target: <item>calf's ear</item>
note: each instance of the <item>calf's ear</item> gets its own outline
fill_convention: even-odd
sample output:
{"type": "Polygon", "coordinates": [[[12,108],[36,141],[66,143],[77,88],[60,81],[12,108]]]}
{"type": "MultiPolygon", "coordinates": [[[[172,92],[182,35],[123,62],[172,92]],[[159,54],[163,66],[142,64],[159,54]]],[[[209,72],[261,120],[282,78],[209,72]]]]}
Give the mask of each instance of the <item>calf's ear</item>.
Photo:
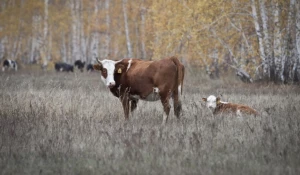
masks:
{"type": "Polygon", "coordinates": [[[94,64],[93,66],[94,70],[102,71],[102,64],[94,64]]]}
{"type": "Polygon", "coordinates": [[[207,102],[207,98],[203,98],[201,99],[205,102],[207,102]]]}
{"type": "Polygon", "coordinates": [[[220,97],[217,97],[216,102],[218,105],[220,102],[220,97]]]}

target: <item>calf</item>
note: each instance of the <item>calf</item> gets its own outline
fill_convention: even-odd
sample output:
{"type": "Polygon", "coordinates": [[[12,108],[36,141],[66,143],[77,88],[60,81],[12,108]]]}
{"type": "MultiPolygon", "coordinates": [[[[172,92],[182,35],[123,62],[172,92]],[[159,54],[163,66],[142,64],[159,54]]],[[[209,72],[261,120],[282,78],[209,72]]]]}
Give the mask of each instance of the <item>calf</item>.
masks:
{"type": "Polygon", "coordinates": [[[60,63],[55,63],[55,68],[58,73],[59,71],[62,72],[73,72],[74,70],[73,66],[69,64],[65,63],[64,63],[58,62],[60,63]]]}
{"type": "Polygon", "coordinates": [[[240,104],[236,104],[227,102],[222,102],[220,99],[220,97],[215,97],[214,95],[210,95],[208,98],[202,98],[202,100],[206,102],[206,106],[210,109],[213,110],[213,114],[226,113],[234,112],[237,116],[241,116],[242,113],[253,115],[258,115],[257,111],[250,107],[245,105],[240,104]]]}
{"type": "Polygon", "coordinates": [[[8,59],[5,59],[3,63],[2,71],[4,72],[6,69],[11,70],[9,69],[14,69],[16,72],[18,68],[17,62],[16,64],[16,61],[8,59]]]}
{"type": "Polygon", "coordinates": [[[184,77],[184,67],[176,57],[172,57],[156,61],[147,61],[139,59],[123,59],[118,61],[108,60],[98,60],[98,64],[94,64],[94,69],[101,72],[101,79],[110,90],[112,94],[120,99],[125,116],[125,120],[129,118],[129,108],[130,106],[131,112],[135,110],[139,100],[152,101],[160,100],[163,106],[164,110],[163,120],[162,125],[167,122],[170,110],[170,106],[169,102],[170,98],[173,98],[174,108],[174,112],[177,118],[180,116],[181,108],[180,96],[182,95],[182,89],[184,77]]]}
{"type": "Polygon", "coordinates": [[[74,64],[76,68],[77,67],[82,73],[85,65],[85,62],[83,62],[80,60],[76,60],[74,64]]]}

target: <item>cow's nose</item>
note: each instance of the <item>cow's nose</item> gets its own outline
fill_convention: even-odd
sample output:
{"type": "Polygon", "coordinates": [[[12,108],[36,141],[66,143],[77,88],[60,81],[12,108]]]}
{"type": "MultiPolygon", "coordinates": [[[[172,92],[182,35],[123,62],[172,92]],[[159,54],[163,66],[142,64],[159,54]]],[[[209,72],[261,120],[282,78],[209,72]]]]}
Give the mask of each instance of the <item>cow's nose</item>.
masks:
{"type": "Polygon", "coordinates": [[[108,86],[109,88],[113,88],[115,86],[115,82],[110,82],[108,86]]]}

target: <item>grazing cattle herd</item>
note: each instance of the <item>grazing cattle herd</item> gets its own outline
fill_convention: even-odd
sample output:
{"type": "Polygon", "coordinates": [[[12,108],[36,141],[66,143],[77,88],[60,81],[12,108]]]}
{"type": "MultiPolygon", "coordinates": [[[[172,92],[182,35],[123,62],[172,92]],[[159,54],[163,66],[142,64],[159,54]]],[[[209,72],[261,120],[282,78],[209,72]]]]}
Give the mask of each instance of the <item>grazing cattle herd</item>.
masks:
{"type": "MultiPolygon", "coordinates": [[[[120,99],[123,108],[125,119],[129,119],[129,114],[134,111],[137,107],[139,100],[150,101],[155,101],[160,100],[164,110],[162,125],[166,124],[171,109],[170,100],[171,98],[173,101],[174,114],[179,120],[182,107],[181,102],[185,70],[184,65],[180,62],[178,58],[173,56],[171,57],[155,61],[149,61],[131,58],[127,58],[116,61],[107,59],[101,60],[97,59],[97,64],[87,64],[86,67],[87,73],[96,70],[101,73],[100,74],[101,79],[114,96],[120,99]]],[[[233,113],[240,117],[243,114],[253,115],[257,116],[258,112],[250,107],[245,105],[226,102],[221,101],[221,98],[211,95],[207,98],[202,98],[208,108],[212,110],[213,114],[228,113],[233,113]]],[[[57,72],[74,72],[74,66],[76,67],[82,72],[84,71],[85,62],[77,59],[73,65],[62,62],[58,62],[54,64],[54,67],[57,72]]],[[[17,62],[9,59],[4,59],[2,66],[2,71],[11,70],[17,71],[18,67],[17,62]]]]}

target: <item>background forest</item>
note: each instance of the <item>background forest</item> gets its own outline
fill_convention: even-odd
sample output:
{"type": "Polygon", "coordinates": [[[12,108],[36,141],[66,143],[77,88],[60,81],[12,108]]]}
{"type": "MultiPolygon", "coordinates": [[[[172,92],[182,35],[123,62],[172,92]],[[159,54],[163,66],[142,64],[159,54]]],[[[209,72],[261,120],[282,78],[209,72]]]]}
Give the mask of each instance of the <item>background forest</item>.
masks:
{"type": "Polygon", "coordinates": [[[220,0],[166,0],[162,1],[154,0],[121,0],[115,1],[103,0],[3,0],[0,3],[0,60],[7,59],[17,60],[18,64],[46,64],[50,65],[57,61],[62,61],[73,64],[75,60],[91,62],[97,57],[101,59],[120,59],[126,57],[133,57],[151,60],[159,59],[176,54],[186,65],[194,66],[195,65],[215,77],[237,70],[248,72],[254,80],[265,79],[270,81],[287,83],[300,81],[300,2],[295,0],[234,0],[230,1],[220,0]]]}

